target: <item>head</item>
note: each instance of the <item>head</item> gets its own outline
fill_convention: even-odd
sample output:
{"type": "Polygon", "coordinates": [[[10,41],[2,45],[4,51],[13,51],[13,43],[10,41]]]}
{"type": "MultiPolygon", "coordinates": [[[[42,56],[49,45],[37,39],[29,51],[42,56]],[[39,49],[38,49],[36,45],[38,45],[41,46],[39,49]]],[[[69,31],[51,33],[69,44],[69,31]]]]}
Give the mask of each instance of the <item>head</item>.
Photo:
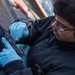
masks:
{"type": "Polygon", "coordinates": [[[52,24],[54,34],[56,37],[58,39],[62,41],[69,42],[75,42],[75,0],[54,0],[53,4],[55,17],[56,21],[52,24]]]}

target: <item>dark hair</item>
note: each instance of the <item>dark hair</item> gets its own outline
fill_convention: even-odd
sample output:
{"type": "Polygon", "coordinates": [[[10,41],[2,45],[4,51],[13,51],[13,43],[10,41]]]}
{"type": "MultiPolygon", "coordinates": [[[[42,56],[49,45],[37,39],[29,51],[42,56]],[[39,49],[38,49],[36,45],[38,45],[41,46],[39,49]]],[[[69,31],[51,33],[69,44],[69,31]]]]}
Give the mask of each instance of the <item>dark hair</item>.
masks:
{"type": "Polygon", "coordinates": [[[53,2],[54,12],[55,14],[63,18],[67,21],[72,25],[75,27],[75,0],[54,0],[53,2]]]}

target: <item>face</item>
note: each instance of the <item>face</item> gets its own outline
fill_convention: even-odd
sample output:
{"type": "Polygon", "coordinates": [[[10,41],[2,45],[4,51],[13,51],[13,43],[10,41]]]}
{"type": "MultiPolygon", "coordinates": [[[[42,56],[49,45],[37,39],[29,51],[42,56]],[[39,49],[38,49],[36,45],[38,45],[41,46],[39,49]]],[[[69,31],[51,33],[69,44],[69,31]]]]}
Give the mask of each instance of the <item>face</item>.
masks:
{"type": "Polygon", "coordinates": [[[75,42],[74,33],[74,27],[73,26],[68,23],[70,22],[68,22],[64,19],[61,17],[56,15],[56,17],[55,15],[56,21],[52,24],[53,30],[53,32],[56,38],[61,41],[68,42],[75,42]]]}

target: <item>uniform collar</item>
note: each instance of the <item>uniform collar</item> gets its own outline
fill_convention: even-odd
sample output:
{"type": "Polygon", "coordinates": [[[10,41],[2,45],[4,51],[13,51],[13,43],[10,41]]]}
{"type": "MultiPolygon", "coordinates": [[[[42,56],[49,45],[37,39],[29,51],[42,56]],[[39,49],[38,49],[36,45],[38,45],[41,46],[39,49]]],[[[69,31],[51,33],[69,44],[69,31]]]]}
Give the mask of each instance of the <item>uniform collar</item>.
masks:
{"type": "Polygon", "coordinates": [[[71,49],[75,49],[75,42],[67,42],[59,41],[56,37],[55,40],[56,38],[56,43],[58,46],[59,47],[62,49],[70,50],[71,49]]]}

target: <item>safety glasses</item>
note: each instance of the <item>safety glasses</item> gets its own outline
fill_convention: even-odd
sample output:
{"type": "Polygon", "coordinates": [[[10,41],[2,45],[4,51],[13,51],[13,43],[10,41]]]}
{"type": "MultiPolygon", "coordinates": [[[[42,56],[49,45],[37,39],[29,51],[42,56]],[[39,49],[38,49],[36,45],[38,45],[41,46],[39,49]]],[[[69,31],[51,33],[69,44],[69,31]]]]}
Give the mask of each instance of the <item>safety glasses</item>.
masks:
{"type": "Polygon", "coordinates": [[[75,29],[68,29],[65,25],[63,26],[60,22],[56,21],[56,25],[61,35],[64,31],[75,31],[75,29]]]}

